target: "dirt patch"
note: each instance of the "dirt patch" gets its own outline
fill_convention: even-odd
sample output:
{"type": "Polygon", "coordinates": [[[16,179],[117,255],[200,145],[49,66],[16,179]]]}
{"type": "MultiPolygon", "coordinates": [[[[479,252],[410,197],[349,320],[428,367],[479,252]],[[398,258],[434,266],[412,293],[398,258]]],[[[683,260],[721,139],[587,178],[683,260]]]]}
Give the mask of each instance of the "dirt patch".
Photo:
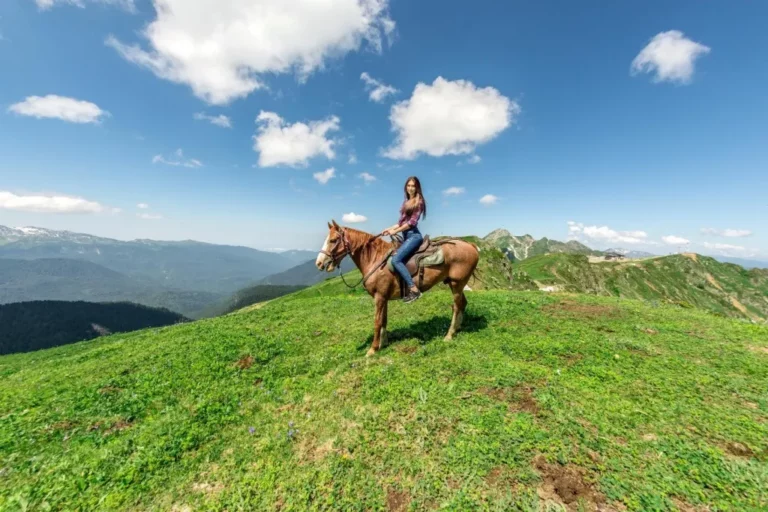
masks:
{"type": "Polygon", "coordinates": [[[616,307],[610,306],[590,304],[582,304],[577,302],[567,301],[560,301],[562,302],[547,305],[542,308],[543,312],[555,315],[559,315],[564,313],[580,317],[593,318],[615,317],[620,314],[620,310],[616,307]]]}
{"type": "Polygon", "coordinates": [[[418,350],[418,346],[399,345],[399,344],[394,347],[394,349],[398,352],[408,354],[412,354],[418,350]]]}
{"type": "Polygon", "coordinates": [[[410,503],[410,495],[404,491],[398,491],[391,489],[387,489],[387,509],[391,512],[398,512],[405,511],[410,503]]]}
{"type": "Polygon", "coordinates": [[[644,434],[642,437],[643,440],[646,441],[650,442],[658,440],[658,436],[652,433],[647,433],[649,434],[644,434]]]}
{"type": "Polygon", "coordinates": [[[716,288],[721,291],[723,291],[722,287],[721,286],[714,278],[710,273],[706,273],[706,279],[710,284],[716,288]]]}
{"type": "Polygon", "coordinates": [[[220,493],[224,489],[224,485],[221,483],[215,483],[213,484],[205,482],[201,482],[199,483],[194,483],[192,489],[196,492],[200,492],[210,496],[220,493]]]}
{"type": "Polygon", "coordinates": [[[611,333],[615,333],[616,331],[606,326],[597,326],[595,329],[598,331],[602,332],[611,333]]]}
{"type": "Polygon", "coordinates": [[[117,393],[121,391],[121,388],[114,386],[104,386],[98,390],[99,394],[105,395],[106,394],[112,394],[117,393]]]}
{"type": "Polygon", "coordinates": [[[696,253],[682,253],[682,256],[686,257],[694,261],[694,262],[698,262],[698,258],[696,253]]]}
{"type": "Polygon", "coordinates": [[[611,510],[605,506],[606,498],[595,489],[594,485],[585,479],[585,470],[575,465],[571,464],[564,466],[557,464],[549,464],[541,454],[533,460],[534,467],[540,472],[543,481],[537,490],[539,497],[545,502],[553,502],[563,506],[570,512],[587,509],[591,511],[611,510]]]}
{"type": "Polygon", "coordinates": [[[245,370],[249,368],[253,365],[254,361],[254,359],[251,355],[247,355],[242,357],[237,362],[235,366],[241,370],[245,370]]]}
{"type": "Polygon", "coordinates": [[[113,433],[128,429],[132,426],[132,423],[123,420],[119,420],[111,426],[105,431],[103,435],[105,436],[113,434],[113,433]]]}
{"type": "Polygon", "coordinates": [[[678,498],[672,498],[671,500],[679,512],[709,512],[710,510],[708,506],[695,506],[688,503],[678,498]]]}
{"type": "Polygon", "coordinates": [[[658,334],[658,330],[650,328],[646,328],[642,329],[643,332],[650,335],[654,335],[658,334]]]}
{"type": "Polygon", "coordinates": [[[733,306],[741,312],[746,315],[750,317],[751,317],[751,315],[743,304],[741,304],[738,300],[733,297],[730,297],[730,300],[733,306]]]}
{"type": "Polygon", "coordinates": [[[486,387],[480,388],[480,392],[496,400],[507,403],[509,412],[526,412],[535,415],[539,412],[538,404],[533,395],[535,388],[524,385],[520,385],[513,387],[498,387],[492,388],[486,387]]]}
{"type": "Polygon", "coordinates": [[[317,444],[317,439],[307,437],[301,440],[297,447],[297,451],[298,457],[302,463],[319,461],[323,459],[331,453],[340,453],[334,447],[336,439],[332,438],[328,439],[321,444],[317,444]]]}
{"type": "Polygon", "coordinates": [[[732,442],[727,442],[724,446],[725,451],[731,455],[738,457],[747,458],[754,456],[754,452],[747,446],[741,443],[730,441],[732,442]]]}
{"type": "Polygon", "coordinates": [[[749,350],[757,353],[761,353],[768,354],[768,347],[760,347],[751,345],[747,347],[749,350]]]}

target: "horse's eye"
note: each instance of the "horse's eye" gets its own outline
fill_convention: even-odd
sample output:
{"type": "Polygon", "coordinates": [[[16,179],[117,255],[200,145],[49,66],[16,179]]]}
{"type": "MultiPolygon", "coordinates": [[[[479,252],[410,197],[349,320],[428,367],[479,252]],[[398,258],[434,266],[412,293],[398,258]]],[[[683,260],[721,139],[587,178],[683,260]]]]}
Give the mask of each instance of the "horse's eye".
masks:
{"type": "Polygon", "coordinates": [[[330,240],[331,243],[334,243],[338,240],[335,238],[331,239],[330,240]]]}

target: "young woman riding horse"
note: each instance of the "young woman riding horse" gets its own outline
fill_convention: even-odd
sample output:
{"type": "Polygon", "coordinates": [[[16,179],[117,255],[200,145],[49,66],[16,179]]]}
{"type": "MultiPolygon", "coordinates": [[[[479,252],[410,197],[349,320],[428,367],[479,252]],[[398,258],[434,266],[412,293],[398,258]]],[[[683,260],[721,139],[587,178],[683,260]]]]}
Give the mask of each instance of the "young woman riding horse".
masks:
{"type": "MultiPolygon", "coordinates": [[[[334,221],[328,225],[329,232],[316,261],[317,269],[333,272],[346,256],[350,257],[362,274],[360,282],[375,301],[375,325],[373,342],[366,356],[374,355],[387,341],[387,311],[388,301],[398,299],[400,295],[400,286],[397,276],[388,269],[386,263],[389,256],[395,252],[395,245],[380,238],[385,233],[374,235],[347,227],[341,227],[334,221]]],[[[461,326],[467,302],[464,292],[465,286],[474,273],[479,261],[479,251],[475,245],[457,238],[438,241],[443,255],[443,263],[433,266],[424,267],[421,283],[421,292],[426,292],[438,283],[448,284],[453,294],[453,315],[450,327],[445,339],[450,341],[461,326]]],[[[405,225],[402,221],[385,232],[391,233],[396,230],[406,231],[413,228],[408,222],[418,210],[418,204],[424,205],[418,180],[413,180],[417,190],[406,196],[410,202],[415,196],[420,202],[411,203],[410,218],[407,213],[409,209],[408,201],[403,209],[406,214],[405,225]]],[[[401,263],[407,260],[407,253],[401,252],[399,259],[401,263]]],[[[410,178],[406,185],[406,195],[411,182],[410,178]]],[[[417,249],[419,244],[411,242],[417,249]]],[[[403,245],[411,238],[411,234],[403,245]]]]}
{"type": "Polygon", "coordinates": [[[420,182],[417,177],[412,176],[405,182],[404,191],[405,198],[400,209],[400,216],[398,223],[384,230],[381,234],[388,237],[403,232],[403,242],[392,257],[393,266],[408,287],[409,293],[403,299],[405,303],[409,303],[421,297],[421,292],[414,283],[406,267],[405,263],[418,249],[424,239],[417,226],[420,215],[426,218],[427,209],[420,182]]]}

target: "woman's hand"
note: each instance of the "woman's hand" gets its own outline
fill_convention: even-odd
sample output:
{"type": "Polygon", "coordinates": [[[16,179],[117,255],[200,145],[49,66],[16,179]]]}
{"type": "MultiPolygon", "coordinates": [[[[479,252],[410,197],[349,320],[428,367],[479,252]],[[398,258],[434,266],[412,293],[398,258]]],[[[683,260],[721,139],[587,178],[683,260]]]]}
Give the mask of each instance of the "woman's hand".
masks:
{"type": "Polygon", "coordinates": [[[389,229],[385,229],[381,234],[381,236],[391,236],[391,233],[389,229]]]}

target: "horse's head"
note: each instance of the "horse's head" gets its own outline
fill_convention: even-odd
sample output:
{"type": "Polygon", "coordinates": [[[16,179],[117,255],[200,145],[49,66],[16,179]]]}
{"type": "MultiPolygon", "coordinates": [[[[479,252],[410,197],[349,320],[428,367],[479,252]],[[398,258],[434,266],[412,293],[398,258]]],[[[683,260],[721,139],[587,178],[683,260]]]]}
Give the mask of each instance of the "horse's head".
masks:
{"type": "Polygon", "coordinates": [[[342,259],[349,253],[349,247],[344,230],[334,220],[332,223],[328,223],[329,233],[324,242],[323,246],[318,255],[316,261],[316,267],[320,270],[324,270],[328,272],[332,272],[338,267],[342,259]]]}

